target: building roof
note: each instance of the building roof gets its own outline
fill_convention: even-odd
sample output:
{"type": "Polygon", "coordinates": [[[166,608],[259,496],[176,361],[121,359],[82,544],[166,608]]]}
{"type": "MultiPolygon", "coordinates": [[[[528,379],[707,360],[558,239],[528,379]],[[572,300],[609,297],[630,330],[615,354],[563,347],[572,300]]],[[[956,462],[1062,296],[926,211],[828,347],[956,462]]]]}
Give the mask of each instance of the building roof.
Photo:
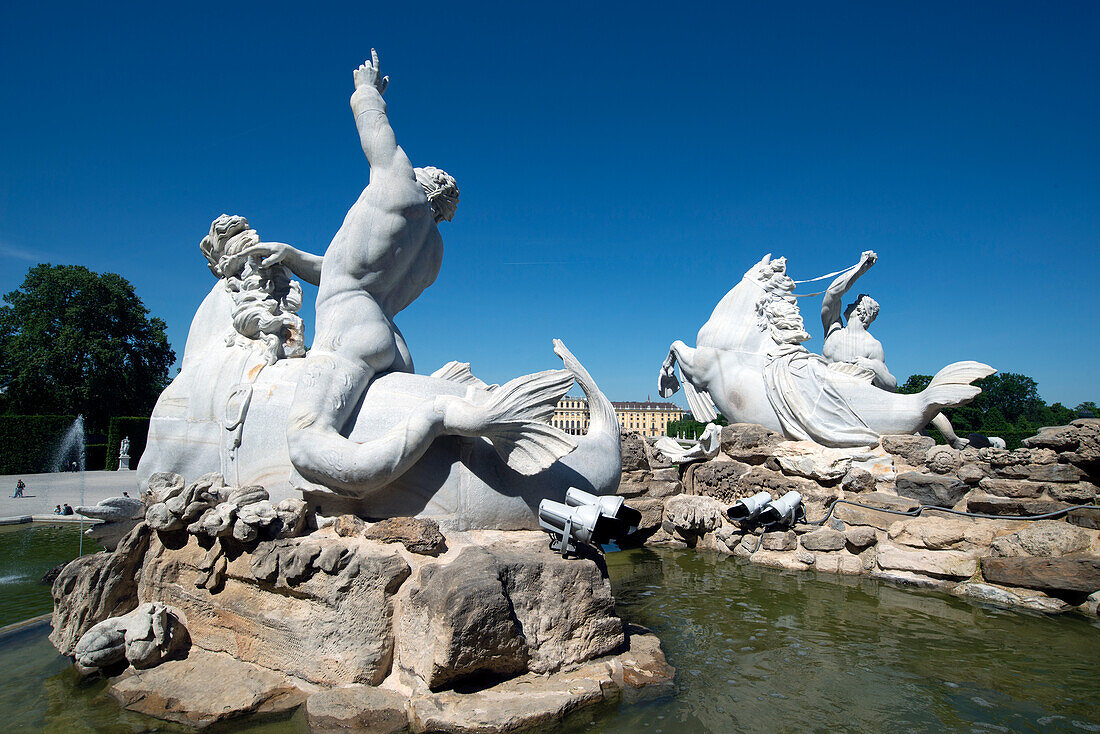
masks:
{"type": "Polygon", "coordinates": [[[617,409],[628,410],[655,411],[685,411],[679,406],[670,402],[654,402],[650,401],[644,402],[618,402],[612,401],[612,406],[617,409]]]}

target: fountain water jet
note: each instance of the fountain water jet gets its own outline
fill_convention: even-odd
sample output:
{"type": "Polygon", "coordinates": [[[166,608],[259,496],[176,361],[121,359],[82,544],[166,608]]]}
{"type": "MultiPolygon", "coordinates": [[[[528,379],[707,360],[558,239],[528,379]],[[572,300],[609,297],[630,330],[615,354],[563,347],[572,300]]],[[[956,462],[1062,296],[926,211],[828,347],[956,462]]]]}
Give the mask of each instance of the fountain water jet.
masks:
{"type": "MultiPolygon", "coordinates": [[[[85,505],[85,479],[86,457],[84,418],[79,414],[60,439],[54,453],[51,468],[51,472],[60,472],[75,464],[75,470],[80,472],[80,506],[85,505]]],[[[83,522],[83,515],[80,519],[80,534],[79,555],[82,555],[82,548],[84,531],[83,522]]]]}

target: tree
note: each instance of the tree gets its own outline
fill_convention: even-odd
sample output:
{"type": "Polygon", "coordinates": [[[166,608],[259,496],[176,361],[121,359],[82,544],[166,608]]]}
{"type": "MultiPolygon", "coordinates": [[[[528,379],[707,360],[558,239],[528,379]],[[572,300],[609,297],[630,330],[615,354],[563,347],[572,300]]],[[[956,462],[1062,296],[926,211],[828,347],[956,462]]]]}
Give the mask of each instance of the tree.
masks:
{"type": "Polygon", "coordinates": [[[932,375],[926,375],[916,374],[910,376],[905,382],[897,388],[897,393],[908,394],[913,394],[918,393],[926,389],[932,378],[932,375]]]}
{"type": "Polygon", "coordinates": [[[151,317],[129,281],[114,273],[97,274],[81,266],[39,264],[30,269],[20,289],[4,295],[5,306],[0,307],[0,378],[6,387],[0,401],[1,412],[12,414],[83,414],[90,429],[103,431],[111,415],[149,415],[160,393],[169,381],[169,369],[175,360],[162,319],[151,317]]]}

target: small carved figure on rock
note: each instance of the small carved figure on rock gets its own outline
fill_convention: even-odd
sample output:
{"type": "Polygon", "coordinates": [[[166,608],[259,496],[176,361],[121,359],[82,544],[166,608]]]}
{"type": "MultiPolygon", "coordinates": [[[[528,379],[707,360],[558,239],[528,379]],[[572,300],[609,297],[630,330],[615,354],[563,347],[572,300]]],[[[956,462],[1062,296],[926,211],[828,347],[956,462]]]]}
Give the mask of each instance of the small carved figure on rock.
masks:
{"type": "Polygon", "coordinates": [[[95,625],[82,636],[75,647],[74,656],[77,669],[85,675],[126,661],[138,669],[153,667],[184,647],[190,641],[179,611],[159,602],[144,603],[128,614],[108,619],[95,625]]]}

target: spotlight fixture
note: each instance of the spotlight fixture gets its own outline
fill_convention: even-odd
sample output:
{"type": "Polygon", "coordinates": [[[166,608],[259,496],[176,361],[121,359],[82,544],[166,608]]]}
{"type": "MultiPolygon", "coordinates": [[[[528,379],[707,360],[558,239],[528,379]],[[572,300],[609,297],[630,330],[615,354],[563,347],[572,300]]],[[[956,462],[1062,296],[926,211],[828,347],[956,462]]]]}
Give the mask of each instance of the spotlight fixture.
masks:
{"type": "Polygon", "coordinates": [[[577,543],[599,546],[615,538],[624,536],[636,530],[641,518],[640,512],[625,505],[622,497],[594,495],[572,487],[566,492],[566,504],[546,499],[541,501],[539,507],[539,524],[551,537],[551,548],[565,556],[569,553],[577,553],[577,543]]]}
{"type": "Polygon", "coordinates": [[[790,527],[805,518],[805,511],[802,502],[800,493],[792,490],[787,492],[781,497],[768,503],[761,511],[757,517],[759,523],[765,525],[778,525],[790,527]]]}
{"type": "Polygon", "coordinates": [[[766,491],[761,491],[750,497],[739,499],[725,511],[727,516],[731,521],[742,523],[754,523],[766,505],[772,501],[772,495],[766,491]]]}

